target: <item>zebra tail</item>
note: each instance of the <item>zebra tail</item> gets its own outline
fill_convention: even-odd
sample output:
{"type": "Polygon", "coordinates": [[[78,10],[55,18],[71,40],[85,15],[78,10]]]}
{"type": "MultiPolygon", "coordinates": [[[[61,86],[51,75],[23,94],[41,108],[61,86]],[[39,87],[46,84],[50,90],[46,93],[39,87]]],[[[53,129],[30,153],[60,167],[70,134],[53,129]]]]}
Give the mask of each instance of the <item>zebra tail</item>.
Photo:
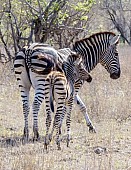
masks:
{"type": "Polygon", "coordinates": [[[50,107],[52,112],[54,112],[54,101],[53,92],[53,88],[51,84],[50,89],[50,107]]]}

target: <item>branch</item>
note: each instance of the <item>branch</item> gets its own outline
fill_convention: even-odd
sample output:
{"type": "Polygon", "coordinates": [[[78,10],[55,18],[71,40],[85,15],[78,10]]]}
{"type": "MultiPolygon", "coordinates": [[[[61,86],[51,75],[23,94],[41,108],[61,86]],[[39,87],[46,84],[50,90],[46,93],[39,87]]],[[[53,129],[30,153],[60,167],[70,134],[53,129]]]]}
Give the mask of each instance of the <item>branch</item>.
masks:
{"type": "MultiPolygon", "coordinates": [[[[59,7],[58,8],[53,10],[52,12],[52,16],[50,13],[50,17],[48,19],[49,21],[50,19],[52,24],[55,18],[56,19],[57,16],[59,11],[65,6],[66,2],[65,0],[61,1],[57,0],[59,1],[55,3],[58,3],[59,7]]],[[[51,25],[51,24],[50,23],[50,25],[51,25]]]]}
{"type": "MultiPolygon", "coordinates": [[[[1,29],[0,30],[0,38],[4,46],[6,52],[9,58],[9,60],[10,62],[13,57],[10,53],[7,46],[5,42],[2,34],[1,29]]],[[[0,23],[1,25],[1,21],[0,23]]]]}
{"type": "Polygon", "coordinates": [[[11,0],[9,0],[9,10],[8,15],[10,23],[12,34],[13,41],[14,43],[14,49],[16,54],[17,52],[17,47],[15,39],[16,39],[15,34],[14,28],[12,22],[11,13],[12,15],[11,10],[11,0]]]}
{"type": "Polygon", "coordinates": [[[130,43],[126,37],[124,33],[123,29],[120,25],[116,20],[114,15],[108,10],[108,14],[110,15],[111,20],[114,24],[116,28],[121,34],[121,35],[125,40],[129,45],[130,43]]]}
{"type": "Polygon", "coordinates": [[[35,11],[37,13],[39,13],[39,11],[33,7],[32,7],[30,3],[29,4],[26,0],[18,0],[21,1],[23,4],[23,1],[24,1],[29,8],[29,9],[33,9],[31,10],[30,10],[33,15],[34,15],[36,14],[32,12],[35,11]]]}

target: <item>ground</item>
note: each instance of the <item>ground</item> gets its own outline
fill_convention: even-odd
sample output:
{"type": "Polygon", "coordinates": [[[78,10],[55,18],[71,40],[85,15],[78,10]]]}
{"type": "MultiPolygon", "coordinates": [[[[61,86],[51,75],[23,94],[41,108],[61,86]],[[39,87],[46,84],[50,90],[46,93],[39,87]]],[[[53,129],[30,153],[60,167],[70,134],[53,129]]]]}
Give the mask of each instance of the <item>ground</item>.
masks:
{"type": "MultiPolygon", "coordinates": [[[[119,45],[120,62],[121,66],[121,76],[119,79],[115,80],[110,79],[109,75],[103,67],[99,65],[91,72],[93,79],[92,84],[85,83],[80,92],[80,96],[88,108],[88,112],[97,132],[96,134],[90,134],[87,127],[83,116],[79,111],[76,106],[73,107],[71,129],[71,135],[72,139],[68,148],[66,146],[65,138],[66,132],[65,121],[62,130],[62,135],[61,150],[58,151],[54,139],[46,151],[43,144],[45,132],[45,116],[44,103],[42,106],[39,115],[39,121],[40,141],[34,143],[32,140],[33,133],[32,132],[32,114],[30,113],[29,117],[30,139],[29,144],[22,144],[23,125],[24,123],[22,112],[22,105],[18,87],[11,64],[5,64],[7,65],[0,64],[0,106],[0,170],[77,170],[131,170],[131,69],[130,65],[131,61],[131,47],[119,45]],[[101,153],[95,152],[99,149],[103,149],[101,153]]],[[[31,91],[31,97],[30,101],[32,102],[33,96],[33,88],[31,91]]]]}

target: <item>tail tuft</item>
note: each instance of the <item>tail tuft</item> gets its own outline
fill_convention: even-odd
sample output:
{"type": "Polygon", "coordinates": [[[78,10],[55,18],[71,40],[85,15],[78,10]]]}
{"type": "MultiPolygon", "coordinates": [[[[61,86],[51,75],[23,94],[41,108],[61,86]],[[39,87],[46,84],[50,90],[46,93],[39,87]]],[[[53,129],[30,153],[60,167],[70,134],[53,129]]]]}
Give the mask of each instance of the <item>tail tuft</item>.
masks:
{"type": "Polygon", "coordinates": [[[54,104],[52,96],[50,96],[50,103],[51,111],[54,112],[54,104]]]}

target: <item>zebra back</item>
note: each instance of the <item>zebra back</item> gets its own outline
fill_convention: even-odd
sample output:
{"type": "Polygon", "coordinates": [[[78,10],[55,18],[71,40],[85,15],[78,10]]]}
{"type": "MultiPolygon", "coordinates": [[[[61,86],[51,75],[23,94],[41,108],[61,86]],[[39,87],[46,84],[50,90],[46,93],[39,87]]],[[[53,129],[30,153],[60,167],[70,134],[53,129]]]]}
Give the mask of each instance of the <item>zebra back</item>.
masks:
{"type": "Polygon", "coordinates": [[[57,70],[62,71],[59,66],[58,63],[58,56],[57,52],[54,48],[49,46],[49,45],[45,44],[47,45],[40,43],[34,43],[29,46],[24,47],[25,53],[25,62],[28,68],[32,70],[30,71],[37,73],[39,72],[39,74],[48,74],[52,69],[57,70]]]}

